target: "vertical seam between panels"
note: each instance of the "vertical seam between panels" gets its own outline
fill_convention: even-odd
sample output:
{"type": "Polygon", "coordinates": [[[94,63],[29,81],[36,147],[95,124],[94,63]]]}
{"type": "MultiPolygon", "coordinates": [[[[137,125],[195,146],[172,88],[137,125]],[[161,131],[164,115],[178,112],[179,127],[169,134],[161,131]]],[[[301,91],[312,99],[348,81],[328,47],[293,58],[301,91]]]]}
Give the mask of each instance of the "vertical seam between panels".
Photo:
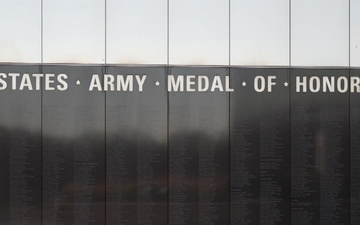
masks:
{"type": "MultiPolygon", "coordinates": [[[[169,14],[170,8],[169,3],[170,5],[170,0],[167,0],[167,54],[166,52],[167,56],[167,65],[169,65],[169,55],[170,49],[169,51],[170,45],[170,38],[169,38],[170,36],[169,32],[170,26],[169,22],[170,22],[169,14]]],[[[167,70],[166,70],[167,72],[169,71],[167,70]]]]}
{"type": "MultiPolygon", "coordinates": [[[[105,50],[104,62],[106,66],[107,62],[107,0],[105,0],[105,7],[104,12],[105,10],[105,16],[104,21],[105,25],[104,29],[105,35],[104,41],[105,47],[104,52],[105,50]]],[[[106,72],[105,70],[104,72],[106,72]]],[[[106,71],[106,68],[105,69],[106,71]]]]}
{"type": "MultiPolygon", "coordinates": [[[[348,154],[349,160],[349,189],[348,193],[349,193],[348,199],[349,199],[348,205],[349,209],[349,224],[351,224],[351,165],[351,121],[350,123],[351,115],[351,92],[349,89],[348,102],[348,122],[349,140],[348,138],[349,144],[348,148],[349,150],[349,156],[348,154]]],[[[349,80],[351,76],[351,69],[350,71],[351,65],[351,0],[349,0],[348,3],[349,4],[348,11],[349,16],[348,21],[348,36],[349,34],[348,41],[348,61],[349,65],[348,74],[349,80]]]]}
{"type": "MultiPolygon", "coordinates": [[[[170,175],[169,168],[169,131],[169,93],[165,88],[167,99],[167,107],[166,105],[167,111],[167,224],[169,225],[170,223],[169,205],[169,185],[169,173],[170,175]]],[[[168,75],[170,68],[168,67],[166,67],[165,72],[166,72],[165,77],[165,81],[167,84],[168,75]]]]}
{"type": "Polygon", "coordinates": [[[292,143],[291,117],[291,95],[292,91],[291,78],[291,70],[289,67],[287,74],[287,78],[289,85],[289,98],[288,102],[289,106],[289,123],[288,127],[289,131],[289,170],[289,203],[288,201],[289,207],[289,225],[291,222],[292,209],[291,205],[292,197],[291,193],[292,189],[292,181],[291,183],[292,177],[292,168],[291,170],[292,165],[291,160],[292,162],[292,148],[291,141],[292,143]]]}
{"type": "MultiPolygon", "coordinates": [[[[348,191],[348,196],[349,202],[348,200],[349,214],[349,224],[352,224],[351,219],[351,165],[352,167],[351,160],[351,119],[350,121],[351,115],[351,92],[349,89],[348,96],[348,132],[349,130],[348,136],[349,134],[348,140],[348,144],[349,156],[348,154],[349,160],[349,167],[348,172],[349,176],[348,191]]],[[[351,74],[351,72],[349,68],[348,72],[348,76],[350,80],[351,74]]]]}
{"type": "MultiPolygon", "coordinates": [[[[105,225],[107,224],[107,128],[107,119],[106,100],[106,91],[104,94],[104,167],[105,171],[104,182],[104,209],[104,221],[105,225]]],[[[107,60],[107,0],[105,0],[104,5],[104,14],[105,12],[104,19],[104,46],[105,44],[104,53],[104,66],[102,70],[103,73],[106,74],[107,66],[106,68],[107,60]]],[[[104,80],[104,74],[102,77],[103,77],[104,80]]]]}
{"type": "MultiPolygon", "coordinates": [[[[169,174],[170,176],[169,167],[169,155],[170,151],[169,150],[169,93],[165,88],[167,99],[166,114],[167,112],[167,125],[166,129],[167,135],[167,181],[167,224],[169,225],[170,223],[169,200],[170,193],[169,180],[169,174]]],[[[168,76],[170,68],[169,67],[169,61],[170,55],[169,57],[170,51],[170,31],[169,33],[170,27],[170,0],[166,0],[167,8],[167,53],[166,51],[167,57],[167,66],[165,70],[165,82],[167,83],[168,76]]]]}
{"type": "MultiPolygon", "coordinates": [[[[40,137],[41,147],[40,151],[41,155],[41,172],[40,170],[41,178],[41,187],[40,189],[41,191],[40,202],[41,200],[40,205],[41,209],[40,210],[40,216],[41,216],[40,220],[40,224],[42,225],[43,223],[43,89],[41,84],[40,99],[40,137]]],[[[41,54],[41,58],[40,73],[44,72],[43,71],[42,65],[43,63],[43,0],[41,0],[40,4],[41,12],[41,54]]]]}
{"type": "MultiPolygon", "coordinates": [[[[228,164],[229,170],[229,178],[228,185],[229,185],[228,190],[229,192],[228,197],[229,199],[228,206],[229,213],[228,211],[229,221],[229,225],[231,224],[231,138],[230,136],[231,132],[230,128],[231,124],[231,114],[230,116],[231,111],[230,104],[231,104],[230,100],[231,94],[229,91],[229,97],[228,104],[229,102],[228,111],[229,109],[228,116],[228,152],[229,150],[228,157],[229,157],[228,161],[229,165],[228,164]]],[[[228,41],[229,41],[228,46],[228,51],[229,63],[228,61],[229,66],[228,69],[229,83],[231,83],[230,69],[231,63],[231,0],[229,0],[228,4],[229,4],[228,8],[229,12],[228,23],[229,21],[228,30],[228,36],[229,34],[228,41]]]]}
{"type": "Polygon", "coordinates": [[[348,11],[349,15],[348,26],[348,36],[349,34],[348,41],[348,49],[349,47],[348,51],[349,57],[348,55],[349,59],[348,57],[349,69],[351,66],[351,0],[349,0],[348,5],[349,3],[348,11]]]}
{"type": "Polygon", "coordinates": [[[289,0],[289,67],[293,66],[292,65],[292,57],[291,59],[292,53],[292,29],[291,25],[292,21],[291,6],[292,6],[291,4],[291,0],[289,0]]]}
{"type": "Polygon", "coordinates": [[[292,199],[292,168],[291,170],[292,163],[291,165],[292,157],[292,146],[291,141],[292,143],[291,124],[291,97],[292,87],[291,83],[292,79],[292,72],[291,68],[292,64],[292,4],[291,0],[289,0],[289,67],[288,72],[289,90],[289,128],[288,126],[289,132],[289,182],[289,203],[288,201],[289,209],[289,221],[291,224],[292,218],[292,209],[291,205],[292,199]]]}
{"type": "MultiPolygon", "coordinates": [[[[229,179],[228,183],[229,187],[228,188],[229,192],[228,197],[229,197],[229,201],[228,205],[229,209],[228,215],[229,217],[229,225],[231,225],[231,98],[231,94],[229,91],[229,99],[228,104],[229,102],[228,111],[229,109],[228,115],[229,119],[228,120],[228,148],[229,154],[228,152],[229,162],[229,179]]],[[[231,0],[229,0],[229,6],[228,8],[229,12],[229,16],[228,20],[229,22],[228,29],[229,41],[228,46],[229,50],[228,54],[229,60],[228,74],[229,78],[229,83],[231,83],[230,67],[231,65],[231,0]]]]}
{"type": "MultiPolygon", "coordinates": [[[[40,151],[41,155],[41,172],[40,170],[41,178],[41,194],[40,198],[41,200],[40,207],[41,207],[40,211],[41,217],[40,222],[41,220],[41,225],[43,224],[43,92],[42,83],[44,82],[41,82],[40,101],[40,137],[41,147],[40,151]]],[[[42,73],[43,72],[42,65],[40,65],[40,73],[42,73]]]]}
{"type": "MultiPolygon", "coordinates": [[[[230,128],[231,124],[231,118],[230,114],[231,110],[230,105],[231,104],[230,101],[231,93],[229,93],[229,97],[228,104],[229,102],[228,111],[229,109],[228,116],[228,143],[228,148],[229,154],[228,152],[229,162],[228,160],[229,166],[228,164],[229,170],[229,179],[228,183],[229,187],[228,186],[229,195],[228,193],[229,202],[228,204],[229,210],[228,214],[229,218],[229,225],[231,224],[231,138],[230,136],[231,132],[230,128]]],[[[229,83],[231,83],[230,69],[231,61],[231,0],[229,0],[228,5],[229,3],[228,11],[229,9],[229,14],[228,23],[229,21],[228,30],[228,36],[229,34],[228,41],[229,41],[228,45],[228,49],[229,65],[228,69],[229,83]]]]}
{"type": "Polygon", "coordinates": [[[228,31],[229,35],[228,42],[229,40],[228,46],[229,50],[228,48],[229,65],[230,67],[231,63],[231,0],[229,0],[229,15],[228,22],[229,20],[228,31]]]}
{"type": "MultiPolygon", "coordinates": [[[[105,174],[104,179],[104,206],[104,221],[105,225],[107,224],[107,128],[107,119],[106,100],[106,91],[104,94],[104,170],[105,174]]],[[[106,68],[107,60],[107,0],[105,0],[104,4],[104,14],[105,12],[104,19],[104,43],[105,47],[104,52],[104,66],[102,70],[103,74],[102,73],[103,80],[104,78],[104,74],[106,74],[107,66],[106,68]]]]}
{"type": "Polygon", "coordinates": [[[43,63],[43,0],[41,0],[41,35],[40,33],[41,37],[41,63],[43,63]]]}
{"type": "MultiPolygon", "coordinates": [[[[104,193],[104,219],[105,225],[107,224],[107,128],[107,119],[106,100],[106,92],[104,92],[104,152],[104,165],[105,169],[104,184],[105,188],[104,193]]],[[[106,73],[106,66],[104,66],[102,70],[103,73],[106,73]]],[[[104,80],[104,75],[103,78],[104,80]]]]}

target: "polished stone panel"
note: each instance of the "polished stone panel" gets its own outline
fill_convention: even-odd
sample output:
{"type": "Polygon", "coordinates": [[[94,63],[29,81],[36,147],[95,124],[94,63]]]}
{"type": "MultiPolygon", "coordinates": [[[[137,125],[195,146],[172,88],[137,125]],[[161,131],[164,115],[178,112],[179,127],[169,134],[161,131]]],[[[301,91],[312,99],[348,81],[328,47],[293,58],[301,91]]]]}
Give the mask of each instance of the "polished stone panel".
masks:
{"type": "MultiPolygon", "coordinates": [[[[104,224],[105,218],[105,122],[105,92],[89,91],[90,80],[93,74],[98,74],[101,81],[103,73],[103,67],[79,66],[43,66],[43,74],[66,74],[68,87],[66,91],[52,90],[43,91],[43,104],[42,108],[43,116],[42,140],[43,144],[43,225],[66,224],[80,225],[85,224],[93,225],[104,224]]],[[[49,87],[61,85],[56,79],[49,87]]],[[[47,88],[45,83],[44,88],[47,88]]]]}
{"type": "MultiPolygon", "coordinates": [[[[202,92],[189,92],[173,91],[169,92],[169,212],[169,224],[173,225],[202,224],[212,224],[220,225],[229,223],[229,94],[216,89],[212,93],[210,90],[202,92]]],[[[225,84],[226,75],[228,75],[228,69],[224,68],[193,68],[171,68],[169,72],[168,81],[172,74],[177,80],[182,75],[195,75],[193,80],[197,80],[200,76],[205,75],[210,79],[209,84],[210,87],[216,76],[225,84]]],[[[199,83],[192,85],[190,80],[189,84],[190,89],[197,88],[199,83]]],[[[184,77],[184,82],[188,79],[184,77]]]]}
{"type": "Polygon", "coordinates": [[[106,91],[106,197],[107,203],[106,220],[108,225],[136,224],[167,225],[167,112],[166,73],[166,68],[106,67],[106,75],[113,75],[117,78],[122,75],[124,80],[133,81],[133,92],[129,89],[125,92],[123,87],[118,91],[106,91]],[[136,77],[145,79],[141,92],[136,77]]]}
{"type": "MultiPolygon", "coordinates": [[[[350,140],[350,201],[351,205],[350,206],[350,225],[360,224],[360,162],[360,115],[360,98],[359,93],[355,92],[350,94],[350,140]]],[[[352,69],[354,70],[350,70],[350,76],[355,78],[360,79],[360,70],[356,69],[352,69]]]]}
{"type": "Polygon", "coordinates": [[[289,119],[289,86],[285,86],[289,81],[289,69],[282,69],[230,68],[231,84],[237,89],[230,96],[230,111],[231,175],[231,224],[251,224],[256,225],[261,224],[290,224],[290,202],[290,173],[289,168],[290,164],[289,119]]]}
{"type": "Polygon", "coordinates": [[[349,70],[333,69],[291,69],[291,76],[291,161],[291,223],[295,225],[302,224],[350,224],[349,203],[350,181],[350,166],[349,157],[350,152],[349,139],[349,92],[345,90],[346,85],[349,75],[349,70]]]}
{"type": "MultiPolygon", "coordinates": [[[[0,177],[0,224],[8,225],[17,224],[40,225],[41,221],[41,150],[41,90],[36,91],[32,91],[27,88],[21,91],[18,90],[21,84],[20,80],[24,74],[40,73],[40,66],[26,66],[14,65],[12,66],[0,66],[0,73],[2,80],[6,81],[7,85],[6,89],[0,91],[0,177]],[[16,83],[9,77],[9,73],[16,73],[19,75],[16,83]],[[17,90],[12,90],[14,84],[17,90]],[[3,78],[4,74],[8,78],[3,78]]],[[[3,83],[0,88],[4,88],[3,83]]]]}

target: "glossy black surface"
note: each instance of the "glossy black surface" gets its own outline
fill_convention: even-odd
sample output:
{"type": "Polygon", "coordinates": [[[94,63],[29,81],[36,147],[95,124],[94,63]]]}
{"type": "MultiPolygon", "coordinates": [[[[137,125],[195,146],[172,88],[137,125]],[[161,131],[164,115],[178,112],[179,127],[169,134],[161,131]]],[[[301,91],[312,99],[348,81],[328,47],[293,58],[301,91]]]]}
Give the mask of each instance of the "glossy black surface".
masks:
{"type": "Polygon", "coordinates": [[[69,86],[66,91],[43,91],[43,105],[42,110],[43,126],[42,130],[43,152],[43,225],[66,224],[89,224],[93,225],[104,224],[105,218],[105,138],[105,92],[89,91],[90,80],[93,74],[97,74],[101,77],[103,73],[103,67],[57,66],[43,66],[43,73],[57,74],[64,73],[68,75],[67,82],[69,86]],[[81,81],[80,85],[75,84],[77,80],[81,81]]]}
{"type": "Polygon", "coordinates": [[[230,124],[231,156],[231,224],[235,225],[240,224],[289,224],[289,207],[290,189],[289,158],[290,154],[289,143],[289,87],[284,85],[288,80],[288,69],[237,69],[230,69],[232,87],[236,89],[230,96],[230,124]],[[254,86],[260,79],[254,79],[258,76],[263,76],[265,83],[265,91],[257,92],[254,86]],[[269,91],[268,86],[270,76],[276,76],[275,85],[269,91]]]}
{"type": "Polygon", "coordinates": [[[348,70],[293,69],[291,76],[291,153],[291,214],[292,224],[296,225],[301,224],[350,224],[349,205],[350,178],[349,169],[350,164],[349,159],[349,92],[341,93],[336,90],[332,93],[328,91],[324,93],[323,88],[324,82],[321,82],[320,92],[316,93],[312,93],[308,84],[307,92],[296,92],[295,84],[297,76],[306,77],[309,81],[311,76],[317,76],[321,80],[326,76],[334,76],[335,80],[342,76],[348,78],[349,74],[348,70]]]}
{"type": "Polygon", "coordinates": [[[106,73],[112,75],[134,75],[134,87],[133,92],[106,92],[106,99],[106,180],[107,213],[106,217],[108,225],[137,224],[159,225],[167,223],[167,97],[165,81],[166,77],[166,68],[107,67],[106,73]],[[135,78],[136,74],[141,76],[147,74],[142,93],[139,90],[139,86],[135,78]],[[158,80],[160,86],[155,86],[158,80]]]}
{"type": "MultiPolygon", "coordinates": [[[[350,94],[350,182],[351,180],[350,195],[351,206],[350,217],[350,225],[360,224],[360,93],[354,92],[350,94]]],[[[360,77],[360,69],[354,69],[350,71],[350,75],[359,79],[360,77]]]]}
{"type": "MultiPolygon", "coordinates": [[[[169,92],[169,224],[173,225],[202,224],[212,224],[221,225],[229,223],[229,110],[229,93],[216,91],[212,92],[169,92]]],[[[210,79],[210,84],[215,75],[220,75],[223,85],[225,82],[225,77],[228,73],[228,69],[224,68],[171,68],[169,74],[177,76],[180,75],[207,75],[210,79]]]]}
{"type": "MultiPolygon", "coordinates": [[[[5,225],[20,224],[37,225],[41,225],[41,91],[31,91],[27,89],[20,91],[16,90],[12,90],[12,79],[8,78],[6,80],[8,86],[6,90],[0,91],[0,224],[5,225]]],[[[25,73],[40,73],[40,66],[0,66],[0,73],[19,73],[21,77],[25,73]]],[[[18,79],[16,88],[19,88],[20,82],[18,79]]]]}
{"type": "MultiPolygon", "coordinates": [[[[0,225],[91,225],[152,224],[156,225],[209,224],[220,225],[257,224],[295,224],[354,225],[360,222],[360,93],[350,93],[351,87],[342,94],[338,89],[338,78],[342,79],[339,87],[343,89],[350,73],[360,81],[360,70],[329,69],[224,68],[216,67],[134,67],[72,66],[0,65],[0,73],[19,73],[16,90],[12,90],[12,78],[6,78],[8,87],[0,93],[0,225]],[[46,85],[42,78],[40,90],[18,90],[23,74],[67,74],[68,90],[44,90],[46,85]],[[118,75],[133,75],[133,91],[89,91],[89,85],[93,74],[98,74],[102,85],[106,75],[114,75],[116,88],[118,75]],[[197,78],[202,75],[208,77],[211,85],[215,75],[226,85],[226,77],[229,73],[234,93],[219,90],[186,92],[186,75],[195,75],[193,88],[198,88],[197,78]],[[168,75],[184,75],[185,91],[167,92],[168,75]],[[265,81],[272,75],[277,77],[270,93],[267,89],[267,81],[264,92],[255,92],[254,83],[255,76],[263,76],[265,81]],[[296,90],[296,77],[304,77],[308,79],[306,92],[296,90]],[[319,92],[313,93],[310,89],[309,79],[316,76],[320,81],[319,92]],[[325,76],[335,80],[334,91],[323,90],[325,76]],[[146,75],[144,90],[140,93],[136,76],[146,75]]],[[[55,78],[54,87],[60,83],[55,78]]],[[[32,87],[36,86],[32,77],[32,87]]]]}

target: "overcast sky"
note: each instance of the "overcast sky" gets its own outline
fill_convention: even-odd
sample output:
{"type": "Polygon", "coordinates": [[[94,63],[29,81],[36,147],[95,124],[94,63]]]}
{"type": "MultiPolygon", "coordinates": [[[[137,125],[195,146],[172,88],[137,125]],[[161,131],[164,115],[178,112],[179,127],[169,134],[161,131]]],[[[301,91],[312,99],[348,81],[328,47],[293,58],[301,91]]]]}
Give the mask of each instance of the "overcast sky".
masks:
{"type": "Polygon", "coordinates": [[[108,0],[105,7],[105,0],[43,0],[43,10],[41,0],[0,0],[0,8],[2,12],[0,16],[0,62],[61,63],[101,63],[128,64],[166,64],[207,65],[238,65],[283,66],[307,66],[349,66],[349,52],[352,66],[360,66],[360,13],[360,0],[351,0],[351,9],[349,9],[349,0],[291,0],[291,10],[289,0],[275,0],[271,1],[257,0],[170,0],[108,0]],[[349,21],[351,26],[351,35],[349,31],[349,21]]]}

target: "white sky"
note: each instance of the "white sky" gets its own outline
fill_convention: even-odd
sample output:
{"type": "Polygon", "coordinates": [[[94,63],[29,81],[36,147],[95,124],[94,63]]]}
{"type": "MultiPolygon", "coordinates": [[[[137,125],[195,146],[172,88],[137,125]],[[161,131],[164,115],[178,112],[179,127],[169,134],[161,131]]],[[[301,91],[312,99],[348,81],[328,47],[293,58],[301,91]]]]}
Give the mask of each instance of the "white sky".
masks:
{"type": "Polygon", "coordinates": [[[231,65],[288,66],[291,59],[291,66],[349,66],[349,45],[352,66],[360,66],[360,13],[360,0],[351,0],[351,17],[349,16],[349,0],[291,0],[291,21],[290,14],[289,0],[275,0],[271,1],[251,0],[169,0],[169,15],[167,0],[107,0],[107,8],[104,0],[43,0],[43,43],[42,41],[41,0],[0,0],[0,62],[61,63],[106,63],[121,64],[167,64],[168,60],[170,64],[200,65],[228,65],[231,60],[231,65]],[[350,18],[351,36],[349,37],[349,18],[350,18]],[[40,53],[43,46],[43,55],[40,53]]]}

